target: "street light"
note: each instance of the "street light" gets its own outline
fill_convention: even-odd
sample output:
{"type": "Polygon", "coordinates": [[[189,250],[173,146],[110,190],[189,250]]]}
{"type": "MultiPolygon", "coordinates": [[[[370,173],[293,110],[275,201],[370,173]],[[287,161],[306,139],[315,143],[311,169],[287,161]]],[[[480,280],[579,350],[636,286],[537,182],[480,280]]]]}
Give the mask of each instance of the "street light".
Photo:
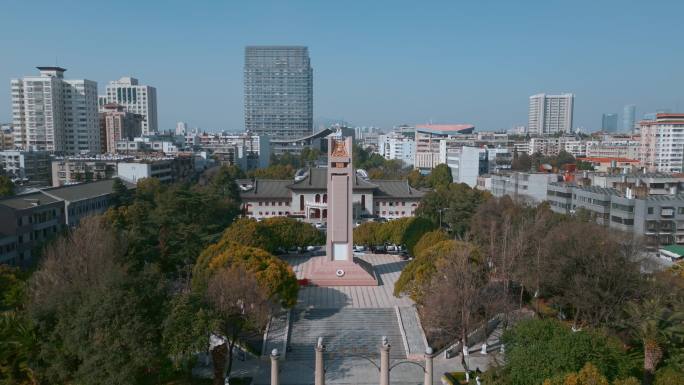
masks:
{"type": "Polygon", "coordinates": [[[437,210],[439,213],[439,227],[441,230],[442,226],[442,212],[446,210],[448,210],[451,208],[442,208],[437,210]]]}

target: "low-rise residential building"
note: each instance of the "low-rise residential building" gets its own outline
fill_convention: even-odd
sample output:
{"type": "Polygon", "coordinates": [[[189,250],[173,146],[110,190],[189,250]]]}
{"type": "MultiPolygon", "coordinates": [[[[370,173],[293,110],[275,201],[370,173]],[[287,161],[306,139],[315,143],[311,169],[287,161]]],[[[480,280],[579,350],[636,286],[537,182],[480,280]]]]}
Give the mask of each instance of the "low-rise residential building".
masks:
{"type": "MultiPolygon", "coordinates": [[[[54,199],[64,202],[64,223],[69,226],[75,226],[84,218],[88,216],[104,213],[109,207],[111,198],[113,191],[114,179],[101,180],[102,181],[42,189],[42,193],[54,199]]],[[[135,188],[134,184],[122,181],[129,189],[135,188]]]]}
{"type": "Polygon", "coordinates": [[[577,161],[579,161],[590,164],[593,167],[594,171],[603,172],[615,171],[632,172],[638,170],[640,164],[640,160],[625,158],[603,157],[576,157],[577,161]]]}
{"type": "Polygon", "coordinates": [[[270,159],[271,149],[271,145],[270,138],[265,135],[255,135],[250,133],[238,134],[217,133],[213,134],[206,133],[196,134],[190,133],[185,136],[186,147],[204,150],[214,155],[221,164],[236,165],[240,166],[244,170],[248,170],[268,167],[270,159]]]}
{"type": "MultiPolygon", "coordinates": [[[[327,218],[328,207],[327,200],[326,168],[309,168],[296,175],[294,180],[239,180],[244,215],[258,219],[280,216],[288,216],[314,222],[325,222],[327,218]]],[[[413,216],[424,193],[409,186],[406,180],[369,180],[355,175],[353,189],[353,217],[359,220],[373,218],[393,219],[413,216]]]]}
{"type": "MultiPolygon", "coordinates": [[[[103,213],[109,206],[114,183],[112,179],[76,185],[44,189],[31,193],[0,199],[0,264],[8,264],[18,266],[26,266],[33,262],[36,250],[46,241],[57,235],[64,226],[76,226],[82,218],[91,215],[103,213]]],[[[134,188],[133,184],[127,184],[127,188],[134,188]]]]}
{"type": "Polygon", "coordinates": [[[644,237],[648,246],[658,249],[661,245],[684,244],[684,194],[676,193],[665,195],[650,195],[649,189],[634,189],[627,187],[623,192],[617,189],[592,186],[580,186],[575,184],[561,183],[550,183],[548,189],[548,198],[551,209],[555,212],[566,214],[576,214],[579,210],[583,210],[598,223],[608,227],[627,232],[640,237],[644,237]]]}
{"type": "Polygon", "coordinates": [[[60,186],[85,182],[109,179],[118,176],[123,180],[134,183],[143,178],[155,177],[164,182],[169,182],[181,180],[185,180],[191,176],[195,169],[195,157],[193,153],[178,153],[175,157],[155,156],[148,155],[140,157],[129,155],[102,155],[87,157],[65,157],[55,159],[52,163],[52,186],[60,186]]]}
{"type": "Polygon", "coordinates": [[[605,157],[614,158],[623,158],[640,160],[640,154],[639,150],[640,144],[639,138],[631,135],[624,135],[620,136],[616,135],[610,136],[607,135],[597,140],[588,141],[586,148],[586,157],[596,157],[601,158],[605,157]]]}
{"type": "Polygon", "coordinates": [[[52,186],[56,187],[70,184],[108,179],[117,175],[117,164],[122,161],[135,159],[132,157],[124,157],[104,155],[99,156],[81,157],[77,156],[71,157],[61,157],[54,159],[51,163],[52,186]]]}
{"type": "Polygon", "coordinates": [[[5,150],[0,152],[0,166],[16,183],[31,185],[40,185],[47,186],[50,182],[50,154],[46,151],[5,150]]]}
{"type": "Polygon", "coordinates": [[[547,191],[547,187],[549,183],[558,181],[563,176],[553,173],[510,172],[504,172],[491,175],[491,192],[496,197],[501,197],[507,195],[515,200],[533,204],[537,204],[546,200],[547,191]]]}

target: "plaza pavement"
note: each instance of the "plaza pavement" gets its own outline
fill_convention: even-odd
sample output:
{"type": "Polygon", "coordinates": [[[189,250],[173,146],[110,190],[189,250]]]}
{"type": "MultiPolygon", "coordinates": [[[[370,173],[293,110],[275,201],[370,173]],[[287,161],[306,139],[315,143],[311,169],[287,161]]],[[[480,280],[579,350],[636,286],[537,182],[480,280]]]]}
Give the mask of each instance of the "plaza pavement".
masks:
{"type": "MultiPolygon", "coordinates": [[[[397,308],[405,320],[406,338],[413,346],[410,353],[419,355],[417,344],[422,351],[424,344],[419,343],[424,340],[416,320],[403,314],[413,309],[414,303],[409,297],[396,298],[393,294],[394,285],[407,261],[403,261],[396,256],[390,255],[358,254],[357,256],[372,264],[381,281],[378,287],[303,287],[300,291],[297,305],[293,312],[303,312],[307,309],[337,309],[343,313],[345,308],[356,309],[374,309],[397,308]]],[[[378,368],[366,359],[340,354],[326,354],[326,383],[340,385],[363,385],[377,384],[379,380],[378,368]]],[[[398,365],[391,370],[391,383],[399,385],[412,384],[423,384],[423,373],[420,361],[408,362],[405,357],[405,343],[398,336],[391,341],[393,354],[390,365],[398,365]]],[[[286,359],[280,361],[280,380],[282,385],[298,385],[313,384],[313,353],[304,360],[300,359],[303,355],[293,354],[292,359],[286,359]]],[[[494,357],[498,356],[498,338],[500,331],[492,334],[488,342],[490,347],[488,355],[481,355],[480,344],[473,346],[467,360],[470,369],[486,369],[494,357]]],[[[238,363],[237,367],[243,368],[253,374],[254,384],[269,384],[270,376],[270,363],[266,360],[253,358],[245,362],[238,363]]],[[[440,378],[444,372],[463,370],[459,357],[447,359],[441,354],[434,358],[434,384],[441,384],[440,378]]],[[[302,278],[307,264],[312,262],[312,256],[293,256],[284,258],[293,267],[298,279],[302,278]]],[[[304,338],[300,329],[298,334],[292,331],[298,325],[290,325],[290,336],[296,335],[297,339],[305,340],[308,346],[299,346],[298,349],[314,349],[314,340],[319,336],[313,335],[304,338]]],[[[362,324],[350,325],[346,328],[335,325],[336,329],[330,331],[336,334],[355,333],[355,328],[359,334],[367,325],[362,324]]],[[[381,336],[377,336],[378,354],[368,354],[369,358],[379,365],[379,348],[381,336]]],[[[299,341],[289,341],[289,346],[297,345],[299,341]]],[[[297,317],[293,317],[292,322],[296,321],[297,317]]]]}

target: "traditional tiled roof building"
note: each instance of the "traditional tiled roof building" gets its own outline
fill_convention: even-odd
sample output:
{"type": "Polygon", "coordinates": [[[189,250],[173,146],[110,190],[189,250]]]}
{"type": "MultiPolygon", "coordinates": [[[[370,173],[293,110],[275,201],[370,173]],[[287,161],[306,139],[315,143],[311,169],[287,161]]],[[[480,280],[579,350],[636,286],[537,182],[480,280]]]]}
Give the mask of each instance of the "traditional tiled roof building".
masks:
{"type": "MultiPolygon", "coordinates": [[[[326,168],[309,168],[300,173],[292,180],[243,179],[238,181],[240,187],[244,215],[258,219],[279,216],[286,216],[321,222],[327,220],[327,205],[326,168]]],[[[425,192],[410,187],[406,180],[371,180],[355,175],[353,189],[353,213],[355,219],[376,218],[392,219],[413,216],[425,192]]]]}

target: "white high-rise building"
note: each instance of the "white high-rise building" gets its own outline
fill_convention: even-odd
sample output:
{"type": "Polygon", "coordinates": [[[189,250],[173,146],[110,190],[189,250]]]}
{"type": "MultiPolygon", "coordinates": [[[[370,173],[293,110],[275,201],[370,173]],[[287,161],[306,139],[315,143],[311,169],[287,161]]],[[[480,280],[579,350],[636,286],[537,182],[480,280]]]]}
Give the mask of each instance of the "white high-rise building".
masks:
{"type": "Polygon", "coordinates": [[[142,127],[142,132],[144,136],[158,131],[156,87],[144,85],[139,85],[138,79],[130,77],[123,77],[116,81],[111,81],[106,88],[106,93],[100,103],[115,103],[124,107],[127,112],[138,114],[143,116],[142,127]]]}
{"type": "Polygon", "coordinates": [[[177,135],[185,135],[187,132],[187,125],[186,123],[181,121],[182,122],[177,122],[175,133],[177,135]]]}
{"type": "Polygon", "coordinates": [[[642,164],[648,171],[655,172],[678,173],[684,172],[684,114],[678,113],[657,113],[654,120],[645,120],[640,122],[640,160],[642,164]]]}
{"type": "Polygon", "coordinates": [[[573,113],[574,95],[569,93],[557,95],[537,94],[530,97],[529,108],[528,133],[534,135],[552,135],[558,133],[572,133],[573,113]]]}
{"type": "Polygon", "coordinates": [[[97,108],[97,83],[86,79],[69,80],[64,78],[65,69],[58,67],[38,67],[40,75],[11,80],[11,87],[13,122],[15,128],[15,144],[27,150],[43,150],[68,154],[89,153],[98,153],[100,149],[100,141],[99,120],[97,108]]]}

